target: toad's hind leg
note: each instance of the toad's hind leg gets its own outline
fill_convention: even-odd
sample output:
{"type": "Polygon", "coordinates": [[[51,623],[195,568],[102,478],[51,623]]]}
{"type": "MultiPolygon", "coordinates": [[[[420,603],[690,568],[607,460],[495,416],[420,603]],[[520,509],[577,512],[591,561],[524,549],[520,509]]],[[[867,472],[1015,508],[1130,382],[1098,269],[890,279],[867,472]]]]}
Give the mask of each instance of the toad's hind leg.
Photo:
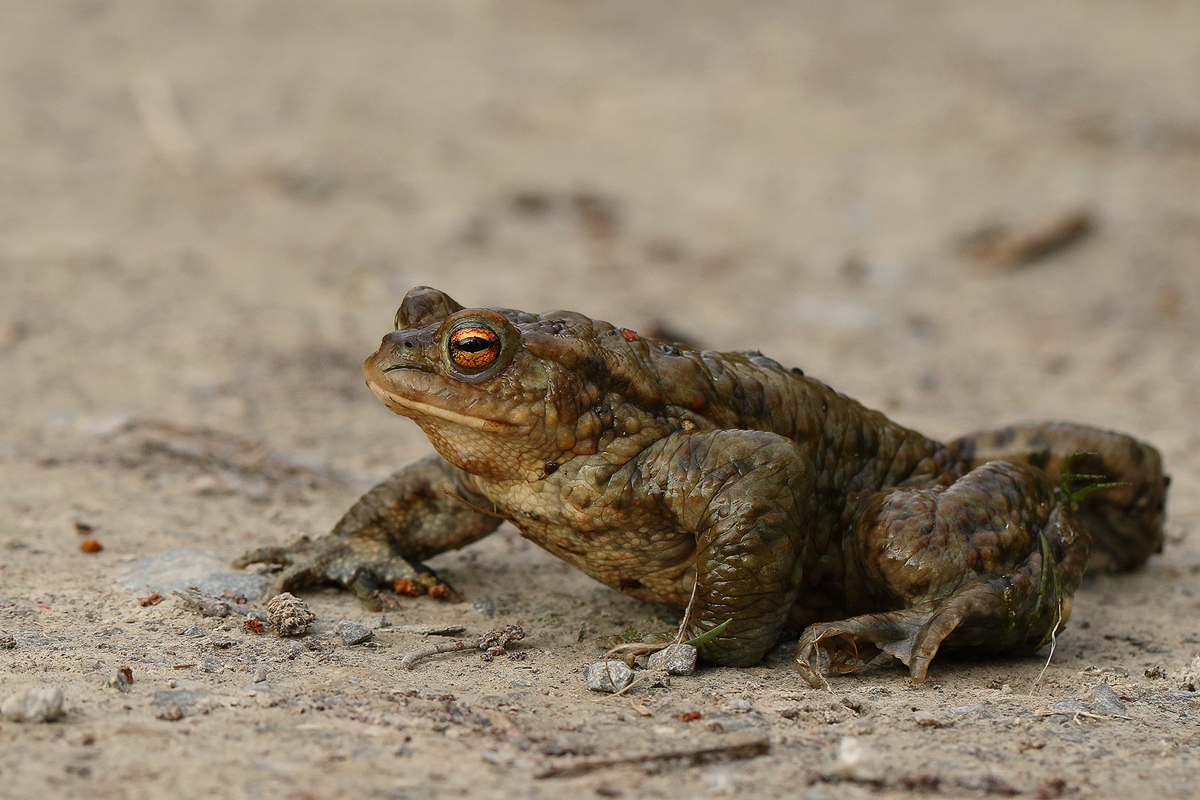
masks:
{"type": "Polygon", "coordinates": [[[836,671],[849,671],[883,649],[908,665],[914,682],[922,682],[939,648],[979,652],[1031,652],[1044,644],[1069,613],[1071,597],[1084,571],[1090,543],[1087,534],[1044,473],[1023,464],[992,462],[975,469],[951,485],[898,489],[878,494],[858,516],[846,559],[859,565],[872,602],[897,609],[809,626],[800,638],[795,667],[813,686],[820,686],[819,654],[826,651],[836,671]]]}
{"type": "Polygon", "coordinates": [[[1052,482],[1059,483],[1066,460],[1074,454],[1082,454],[1068,465],[1071,473],[1096,477],[1070,483],[1073,491],[1095,482],[1118,484],[1083,496],[1078,505],[1077,516],[1094,540],[1089,570],[1109,572],[1132,570],[1162,548],[1166,492],[1171,478],[1163,474],[1161,455],[1153,446],[1127,435],[1073,423],[1027,423],[966,434],[949,445],[969,469],[995,459],[1026,464],[1045,470],[1052,482]]]}

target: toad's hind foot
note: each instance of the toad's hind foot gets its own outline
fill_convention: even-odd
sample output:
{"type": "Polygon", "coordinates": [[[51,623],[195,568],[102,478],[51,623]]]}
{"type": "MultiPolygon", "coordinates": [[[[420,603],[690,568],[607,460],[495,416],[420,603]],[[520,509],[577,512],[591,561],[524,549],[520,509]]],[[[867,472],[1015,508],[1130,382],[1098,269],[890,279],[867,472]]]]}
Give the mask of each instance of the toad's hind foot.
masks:
{"type": "Polygon", "coordinates": [[[1043,570],[1045,553],[1037,553],[1012,574],[977,578],[942,600],[929,601],[910,608],[876,614],[867,614],[836,622],[815,624],[805,630],[796,649],[795,669],[813,687],[826,685],[821,675],[820,654],[825,653],[832,671],[843,674],[851,672],[885,651],[908,666],[913,683],[924,683],[931,662],[942,646],[958,652],[1000,652],[1019,653],[1032,652],[1042,646],[1070,614],[1071,596],[1059,582],[1053,564],[1043,570]]]}
{"type": "Polygon", "coordinates": [[[800,638],[795,667],[813,686],[820,686],[820,651],[826,652],[835,671],[847,673],[882,650],[908,664],[913,681],[921,683],[940,648],[968,653],[1029,653],[1041,647],[1069,614],[1070,598],[1078,584],[1088,557],[1089,539],[1069,503],[1060,498],[1046,476],[1024,465],[993,461],[971,472],[948,487],[904,488],[881,494],[859,520],[856,534],[865,581],[879,603],[905,608],[809,626],[800,638]]]}

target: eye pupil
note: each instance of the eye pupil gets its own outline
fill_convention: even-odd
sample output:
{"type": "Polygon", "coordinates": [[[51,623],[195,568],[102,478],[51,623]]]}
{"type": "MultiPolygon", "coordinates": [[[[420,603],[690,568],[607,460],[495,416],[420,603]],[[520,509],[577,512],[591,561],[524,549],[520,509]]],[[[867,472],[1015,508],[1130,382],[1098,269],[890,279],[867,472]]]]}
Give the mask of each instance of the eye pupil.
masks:
{"type": "Polygon", "coordinates": [[[484,337],[473,336],[462,340],[456,341],[455,345],[457,349],[468,352],[478,352],[494,346],[494,342],[484,337]]]}
{"type": "Polygon", "coordinates": [[[494,363],[500,355],[501,343],[498,334],[490,328],[472,325],[455,331],[449,337],[449,354],[456,366],[467,371],[475,371],[482,370],[494,363]]]}

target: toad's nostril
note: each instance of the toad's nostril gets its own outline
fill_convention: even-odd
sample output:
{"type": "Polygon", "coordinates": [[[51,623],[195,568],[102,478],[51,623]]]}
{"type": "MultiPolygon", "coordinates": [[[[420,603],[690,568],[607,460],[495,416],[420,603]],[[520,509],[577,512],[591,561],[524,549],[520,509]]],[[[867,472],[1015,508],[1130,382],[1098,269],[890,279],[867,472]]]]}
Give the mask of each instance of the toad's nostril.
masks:
{"type": "Polygon", "coordinates": [[[390,349],[396,351],[400,349],[411,350],[418,348],[419,340],[418,332],[400,329],[396,331],[391,332],[384,337],[380,348],[390,349]]]}

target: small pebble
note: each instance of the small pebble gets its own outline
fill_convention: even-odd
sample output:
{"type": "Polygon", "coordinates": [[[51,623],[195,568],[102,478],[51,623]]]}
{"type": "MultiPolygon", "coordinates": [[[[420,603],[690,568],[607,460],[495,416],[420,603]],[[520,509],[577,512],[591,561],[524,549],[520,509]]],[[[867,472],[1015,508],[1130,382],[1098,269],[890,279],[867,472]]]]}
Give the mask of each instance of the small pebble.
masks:
{"type": "Polygon", "coordinates": [[[648,665],[649,669],[663,669],[671,675],[689,675],[694,673],[697,660],[697,650],[694,646],[680,643],[672,645],[649,656],[648,665]]]}
{"type": "Polygon", "coordinates": [[[0,704],[0,716],[12,722],[49,722],[63,715],[64,694],[59,686],[49,688],[30,688],[24,692],[11,695],[0,704]]]}
{"type": "Polygon", "coordinates": [[[627,665],[620,661],[607,661],[592,664],[589,668],[587,675],[587,685],[590,690],[600,692],[614,693],[623,689],[630,685],[633,680],[633,672],[627,665]]]}
{"type": "Polygon", "coordinates": [[[178,721],[182,719],[184,715],[180,706],[176,703],[172,703],[157,715],[158,719],[166,721],[178,721]]]}
{"type": "Polygon", "coordinates": [[[730,699],[727,704],[728,709],[734,713],[748,713],[753,710],[753,705],[747,698],[738,698],[730,699]]]}
{"type": "Polygon", "coordinates": [[[186,608],[207,617],[214,617],[221,618],[228,617],[232,612],[232,606],[225,600],[219,597],[209,595],[199,591],[196,587],[189,587],[183,591],[172,592],[186,608]]]}
{"type": "Polygon", "coordinates": [[[336,631],[340,636],[346,645],[356,645],[367,641],[373,638],[373,632],[366,626],[360,623],[349,620],[340,620],[336,626],[336,631]]]}
{"type": "Polygon", "coordinates": [[[288,592],[284,592],[272,598],[268,604],[267,609],[268,614],[267,623],[271,630],[281,636],[297,636],[303,634],[316,618],[305,603],[288,592]]]}
{"type": "Polygon", "coordinates": [[[253,679],[253,683],[261,683],[266,681],[267,677],[266,671],[263,669],[258,669],[255,673],[253,679]]]}
{"type": "Polygon", "coordinates": [[[1079,701],[1067,698],[1054,703],[1049,707],[1054,712],[1062,714],[1073,714],[1086,713],[1087,709],[1079,701]]]}
{"type": "Polygon", "coordinates": [[[1182,670],[1179,680],[1179,686],[1182,690],[1190,692],[1200,691],[1200,655],[1197,655],[1192,661],[1190,665],[1182,670]]]}
{"type": "Polygon", "coordinates": [[[1112,688],[1102,682],[1094,688],[1088,699],[1091,710],[1095,713],[1113,716],[1122,716],[1126,715],[1127,708],[1112,688]]]}
{"type": "Polygon", "coordinates": [[[711,771],[708,776],[708,788],[711,793],[716,794],[734,794],[738,793],[738,785],[727,768],[718,768],[711,771]]]}
{"type": "Polygon", "coordinates": [[[839,743],[836,759],[836,770],[839,775],[850,780],[871,783],[880,782],[883,777],[883,770],[876,754],[865,740],[852,736],[844,736],[839,743]]]}
{"type": "Polygon", "coordinates": [[[115,673],[109,680],[109,685],[121,692],[128,692],[133,681],[132,670],[126,666],[118,669],[115,673]]]}
{"type": "Polygon", "coordinates": [[[78,423],[78,427],[83,431],[99,439],[108,439],[132,427],[134,423],[130,415],[123,413],[114,413],[102,417],[82,420],[78,423]]]}
{"type": "Polygon", "coordinates": [[[918,710],[914,712],[913,717],[917,724],[922,727],[939,728],[945,727],[945,723],[929,711],[923,710],[918,710]]]}

